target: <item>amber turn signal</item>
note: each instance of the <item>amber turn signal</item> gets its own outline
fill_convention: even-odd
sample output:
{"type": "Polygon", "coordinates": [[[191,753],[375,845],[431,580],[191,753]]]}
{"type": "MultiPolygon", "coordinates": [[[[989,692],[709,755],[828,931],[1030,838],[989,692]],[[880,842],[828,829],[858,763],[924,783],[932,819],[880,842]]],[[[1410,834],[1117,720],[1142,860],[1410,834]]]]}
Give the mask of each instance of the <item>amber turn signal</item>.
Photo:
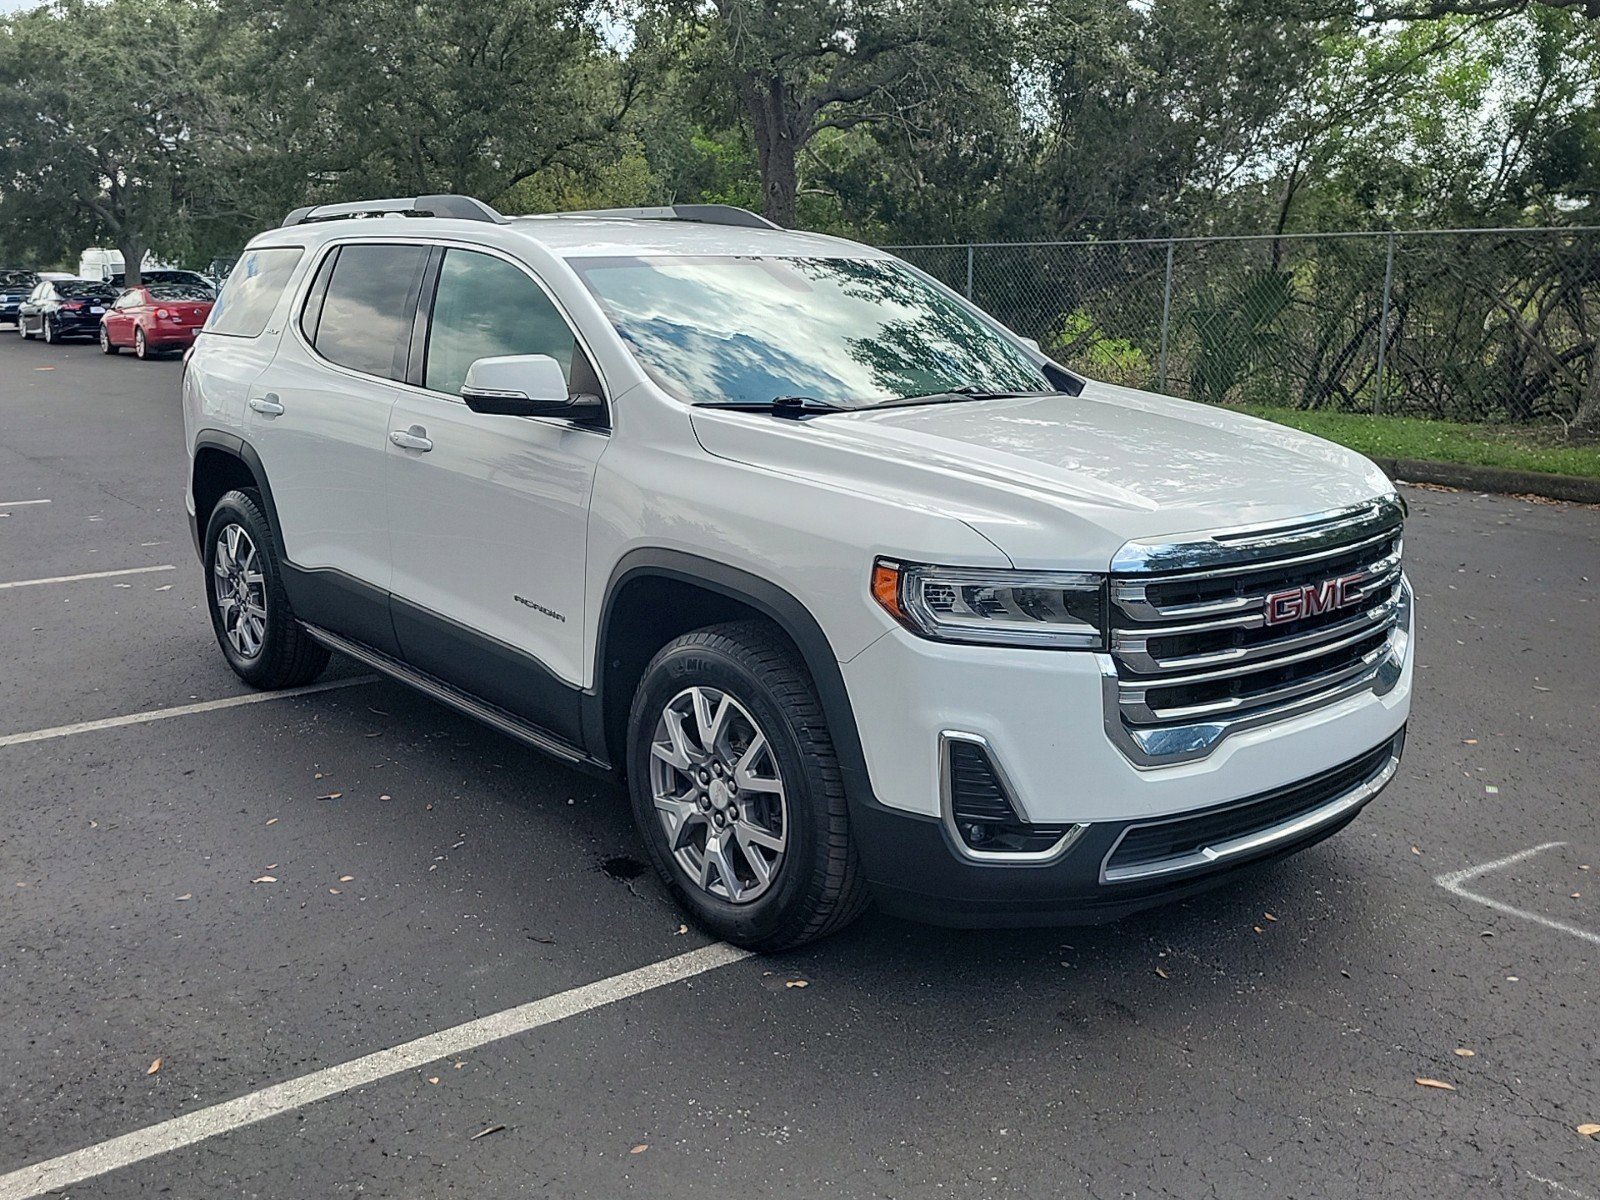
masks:
{"type": "Polygon", "coordinates": [[[900,605],[900,570],[898,565],[884,560],[878,560],[874,566],[872,577],[872,594],[879,604],[895,618],[903,623],[908,620],[900,605]]]}

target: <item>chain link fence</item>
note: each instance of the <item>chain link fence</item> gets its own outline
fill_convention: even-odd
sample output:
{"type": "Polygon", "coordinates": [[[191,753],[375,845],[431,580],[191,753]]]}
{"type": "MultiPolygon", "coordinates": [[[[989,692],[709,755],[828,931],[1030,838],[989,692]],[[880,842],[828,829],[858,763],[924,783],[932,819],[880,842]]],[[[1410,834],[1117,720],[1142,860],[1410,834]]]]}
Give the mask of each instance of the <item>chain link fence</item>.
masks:
{"type": "Polygon", "coordinates": [[[1018,332],[1037,339],[1057,360],[1095,379],[1207,401],[1426,416],[1476,422],[1552,421],[1600,428],[1600,227],[1506,230],[1502,229],[1113,241],[901,246],[889,248],[970,298],[1018,332]]]}

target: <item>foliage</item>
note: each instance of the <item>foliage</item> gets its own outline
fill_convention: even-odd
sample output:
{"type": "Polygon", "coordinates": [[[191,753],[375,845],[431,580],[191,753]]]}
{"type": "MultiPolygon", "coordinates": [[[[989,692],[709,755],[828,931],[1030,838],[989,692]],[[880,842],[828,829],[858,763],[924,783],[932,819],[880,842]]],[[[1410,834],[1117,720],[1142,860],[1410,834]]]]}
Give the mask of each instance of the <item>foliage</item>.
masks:
{"type": "Polygon", "coordinates": [[[0,177],[0,224],[9,243],[48,260],[64,260],[87,239],[105,240],[121,249],[133,274],[149,248],[178,256],[189,250],[194,222],[207,214],[214,195],[208,152],[219,111],[201,53],[210,11],[198,5],[167,0],[123,0],[103,7],[78,0],[61,0],[14,17],[0,28],[0,177]]]}
{"type": "Polygon", "coordinates": [[[1244,406],[1244,411],[1330,440],[1372,457],[1445,462],[1600,478],[1600,444],[1561,444],[1548,437],[1542,438],[1521,429],[1406,417],[1374,417],[1370,415],[1307,411],[1261,406],[1244,406]]]}
{"type": "MultiPolygon", "coordinates": [[[[1319,0],[501,0],[56,0],[0,19],[0,259],[68,263],[91,241],[203,264],[300,203],[460,190],[514,211],[707,200],[763,209],[778,221],[886,243],[1086,239],[1074,259],[1026,245],[985,252],[974,284],[979,302],[1118,379],[1159,374],[1163,249],[1121,239],[1418,227],[1600,223],[1600,25],[1593,0],[1398,0],[1389,8],[1319,0]]],[[[1273,237],[1251,244],[1201,243],[1178,268],[1169,328],[1169,384],[1204,396],[1265,398],[1322,410],[1372,407],[1379,389],[1407,411],[1600,425],[1600,307],[1590,250],[1520,258],[1516,246],[1497,247],[1478,271],[1412,252],[1397,260],[1384,379],[1376,377],[1383,266],[1382,241],[1316,245],[1273,237]]],[[[964,288],[966,261],[932,250],[938,274],[964,288]]]]}

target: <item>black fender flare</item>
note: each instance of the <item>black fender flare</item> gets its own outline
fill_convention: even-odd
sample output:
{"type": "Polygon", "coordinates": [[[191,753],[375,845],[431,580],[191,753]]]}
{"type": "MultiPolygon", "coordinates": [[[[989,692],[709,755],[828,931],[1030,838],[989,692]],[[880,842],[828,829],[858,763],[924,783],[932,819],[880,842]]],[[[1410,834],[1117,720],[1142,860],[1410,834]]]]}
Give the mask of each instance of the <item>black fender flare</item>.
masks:
{"type": "MultiPolygon", "coordinates": [[[[274,532],[281,539],[281,528],[266,470],[257,452],[251,444],[238,435],[224,430],[205,429],[196,434],[191,455],[190,495],[193,496],[193,470],[202,450],[209,449],[219,450],[241,461],[251,473],[261,496],[266,514],[274,532]]],[[[197,513],[190,521],[197,552],[203,559],[204,555],[201,543],[202,531],[197,513]]]]}
{"type": "Polygon", "coordinates": [[[769,580],[721,562],[682,551],[642,547],[626,554],[612,569],[600,610],[595,665],[594,717],[585,723],[585,730],[600,730],[603,717],[603,690],[613,605],[625,586],[643,577],[661,578],[705,588],[752,608],[776,624],[796,646],[817,688],[839,761],[847,796],[853,808],[876,807],[856,720],[838,661],[823,630],[808,608],[788,591],[769,580]]]}

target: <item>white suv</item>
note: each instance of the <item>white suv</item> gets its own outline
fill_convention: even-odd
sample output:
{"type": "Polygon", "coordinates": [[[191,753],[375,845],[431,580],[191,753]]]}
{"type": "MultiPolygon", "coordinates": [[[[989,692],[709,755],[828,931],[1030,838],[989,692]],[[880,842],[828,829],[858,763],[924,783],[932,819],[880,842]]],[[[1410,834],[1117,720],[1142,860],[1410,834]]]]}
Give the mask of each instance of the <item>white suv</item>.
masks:
{"type": "Polygon", "coordinates": [[[1236,866],[1300,849],[1342,827],[1396,772],[1409,708],[1413,655],[1411,591],[1400,567],[1403,502],[1372,463],[1337,446],[1232,412],[1079,379],[948,289],[887,253],[714,205],[508,219],[468,197],[433,196],[299,210],[247,248],[188,361],[182,389],[192,468],[188,500],[220,647],[239,676],[265,689],[306,683],[337,649],[572,764],[624,778],[652,861],[695,919],[722,938],[761,949],[790,946],[841,928],[868,903],[959,924],[1098,920],[1208,885],[1236,866]]]}

